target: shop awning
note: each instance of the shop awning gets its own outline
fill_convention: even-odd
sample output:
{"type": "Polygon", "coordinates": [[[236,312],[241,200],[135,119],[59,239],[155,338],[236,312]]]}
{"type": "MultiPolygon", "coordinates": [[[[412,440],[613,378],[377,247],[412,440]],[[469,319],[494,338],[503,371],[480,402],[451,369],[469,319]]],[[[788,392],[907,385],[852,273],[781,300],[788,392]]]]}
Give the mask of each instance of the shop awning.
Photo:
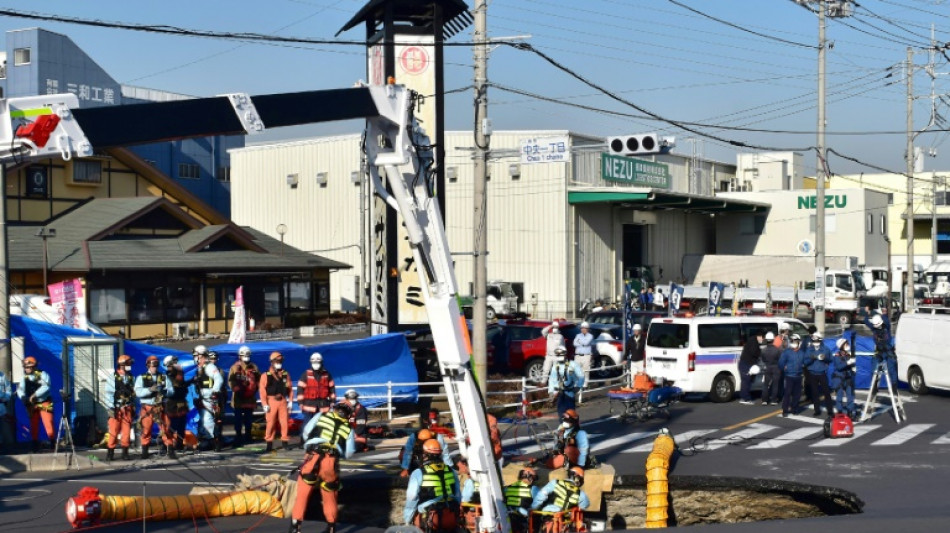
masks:
{"type": "Polygon", "coordinates": [[[568,201],[571,205],[594,204],[609,204],[638,209],[675,209],[690,212],[715,213],[762,213],[769,210],[770,204],[742,200],[721,198],[645,188],[619,190],[615,188],[594,190],[568,190],[568,201]]]}

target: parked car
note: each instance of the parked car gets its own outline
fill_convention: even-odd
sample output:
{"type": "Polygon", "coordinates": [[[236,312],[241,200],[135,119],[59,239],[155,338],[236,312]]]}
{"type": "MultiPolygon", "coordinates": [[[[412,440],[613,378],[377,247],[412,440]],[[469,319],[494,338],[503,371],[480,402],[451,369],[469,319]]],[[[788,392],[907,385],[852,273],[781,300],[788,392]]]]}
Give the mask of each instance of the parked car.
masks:
{"type": "MultiPolygon", "coordinates": [[[[593,326],[595,324],[615,325],[619,326],[623,325],[623,311],[619,310],[610,310],[608,311],[600,311],[588,314],[584,320],[593,326]]],[[[662,311],[640,311],[636,310],[631,312],[636,324],[638,322],[646,333],[650,322],[655,318],[667,316],[667,313],[662,311]]]]}
{"type": "MultiPolygon", "coordinates": [[[[520,374],[535,382],[540,382],[543,374],[543,365],[546,352],[546,340],[541,333],[544,327],[548,326],[553,322],[548,320],[522,319],[506,320],[505,324],[508,334],[508,352],[507,371],[520,374]]],[[[559,328],[565,339],[565,345],[569,354],[573,354],[573,338],[579,333],[579,329],[575,323],[559,320],[559,328]]]]}
{"type": "MultiPolygon", "coordinates": [[[[430,327],[426,325],[420,328],[403,332],[405,336],[415,363],[420,382],[429,382],[441,379],[433,335],[430,327]]],[[[489,324],[487,330],[487,363],[490,371],[504,371],[507,361],[507,335],[504,328],[501,324],[489,324]]],[[[468,320],[469,335],[471,335],[472,322],[468,320]]]]}

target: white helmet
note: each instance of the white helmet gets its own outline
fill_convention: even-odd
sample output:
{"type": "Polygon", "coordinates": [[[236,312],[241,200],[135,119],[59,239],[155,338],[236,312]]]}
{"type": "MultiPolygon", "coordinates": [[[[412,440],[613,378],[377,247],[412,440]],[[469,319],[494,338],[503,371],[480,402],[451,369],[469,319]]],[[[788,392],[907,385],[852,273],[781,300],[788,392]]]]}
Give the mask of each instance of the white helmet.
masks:
{"type": "Polygon", "coordinates": [[[163,366],[167,368],[171,367],[178,363],[178,359],[176,356],[172,355],[167,355],[163,360],[163,366]]]}
{"type": "Polygon", "coordinates": [[[870,319],[871,325],[875,328],[880,328],[883,326],[884,322],[883,318],[880,314],[876,314],[870,319]]]}
{"type": "Polygon", "coordinates": [[[844,346],[848,345],[848,341],[846,338],[842,337],[836,341],[836,345],[837,349],[842,350],[844,346]]]}
{"type": "Polygon", "coordinates": [[[589,329],[590,326],[588,322],[585,321],[580,324],[580,328],[583,329],[589,329]]]}
{"type": "Polygon", "coordinates": [[[789,323],[785,322],[782,322],[779,327],[779,331],[790,331],[791,327],[789,323]]]}
{"type": "Polygon", "coordinates": [[[323,356],[318,352],[314,352],[310,357],[310,363],[313,364],[318,363],[322,363],[323,361],[323,356]]]}
{"type": "Polygon", "coordinates": [[[208,350],[206,346],[202,345],[197,345],[193,350],[193,355],[198,356],[202,355],[206,355],[208,354],[208,350]]]}
{"type": "Polygon", "coordinates": [[[812,334],[812,341],[817,342],[818,342],[822,341],[824,337],[823,337],[822,333],[816,331],[816,332],[812,334]]]}
{"type": "Polygon", "coordinates": [[[239,357],[250,356],[251,354],[251,350],[249,347],[245,346],[241,346],[239,349],[238,353],[239,357]]]}
{"type": "Polygon", "coordinates": [[[554,349],[554,354],[557,356],[563,356],[567,354],[567,352],[566,348],[562,346],[559,346],[554,349]]]}
{"type": "Polygon", "coordinates": [[[772,332],[770,331],[765,334],[765,340],[768,341],[774,341],[775,337],[775,334],[772,332]]]}
{"type": "Polygon", "coordinates": [[[350,399],[356,399],[359,397],[359,393],[354,389],[348,389],[345,393],[345,398],[350,399]]]}
{"type": "Polygon", "coordinates": [[[633,325],[633,330],[635,331],[642,330],[642,326],[638,323],[633,325]]]}

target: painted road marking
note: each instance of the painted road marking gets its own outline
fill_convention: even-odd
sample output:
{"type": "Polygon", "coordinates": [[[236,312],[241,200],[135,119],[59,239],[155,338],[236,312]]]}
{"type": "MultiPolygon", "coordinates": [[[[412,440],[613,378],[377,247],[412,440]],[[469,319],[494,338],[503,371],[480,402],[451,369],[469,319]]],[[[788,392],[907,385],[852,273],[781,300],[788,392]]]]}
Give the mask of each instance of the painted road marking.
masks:
{"type": "Polygon", "coordinates": [[[825,418],[821,417],[814,417],[795,414],[791,414],[785,418],[789,419],[812,424],[823,425],[825,418]]]}
{"type": "Polygon", "coordinates": [[[935,426],[935,424],[910,424],[896,431],[884,438],[872,443],[871,446],[889,446],[901,444],[917,436],[935,426]]]}
{"type": "Polygon", "coordinates": [[[859,424],[854,426],[854,434],[851,438],[826,439],[811,445],[811,447],[835,447],[840,446],[848,442],[856,439],[872,431],[881,427],[880,425],[859,424]]]}
{"type": "Polygon", "coordinates": [[[796,441],[804,440],[822,432],[824,428],[807,427],[794,430],[772,439],[767,440],[759,444],[750,447],[747,449],[773,449],[781,447],[796,441]]]}
{"type": "Polygon", "coordinates": [[[932,442],[932,444],[950,444],[950,433],[947,434],[942,436],[932,442]]]}
{"type": "MultiPolygon", "coordinates": [[[[690,445],[690,441],[696,438],[702,437],[711,433],[718,431],[717,429],[704,429],[700,430],[693,430],[677,434],[678,433],[673,434],[675,443],[680,447],[690,445]]],[[[648,452],[652,451],[653,443],[651,442],[636,447],[625,450],[621,453],[633,453],[648,452]]]]}
{"type": "Polygon", "coordinates": [[[596,444],[591,447],[591,451],[599,451],[605,449],[651,437],[655,437],[658,433],[657,431],[644,431],[640,432],[636,432],[604,441],[596,444]]]}
{"type": "Polygon", "coordinates": [[[709,451],[719,449],[732,444],[738,445],[743,444],[746,439],[754,438],[764,433],[780,428],[771,425],[755,423],[749,426],[745,429],[719,438],[709,440],[702,449],[709,451]]]}

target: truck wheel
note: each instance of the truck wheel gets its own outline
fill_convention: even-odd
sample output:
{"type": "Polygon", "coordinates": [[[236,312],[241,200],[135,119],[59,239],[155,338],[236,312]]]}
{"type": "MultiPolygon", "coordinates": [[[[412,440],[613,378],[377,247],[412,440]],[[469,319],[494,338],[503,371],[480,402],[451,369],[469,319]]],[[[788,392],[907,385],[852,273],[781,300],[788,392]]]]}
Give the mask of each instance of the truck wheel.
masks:
{"type": "Polygon", "coordinates": [[[908,385],[911,392],[917,395],[923,395],[927,394],[929,390],[925,382],[923,374],[919,367],[913,366],[908,371],[908,385]]]}
{"type": "Polygon", "coordinates": [[[852,317],[850,312],[840,311],[835,314],[835,322],[839,325],[843,327],[849,327],[852,323],[852,317]]]}
{"type": "Polygon", "coordinates": [[[712,402],[719,403],[723,403],[731,401],[735,392],[735,384],[731,375],[724,373],[716,376],[714,380],[709,395],[712,402]]]}
{"type": "Polygon", "coordinates": [[[487,309],[486,316],[488,320],[492,320],[495,319],[496,315],[495,310],[491,307],[487,307],[487,309]]]}
{"type": "Polygon", "coordinates": [[[529,382],[538,383],[542,383],[543,373],[543,359],[539,358],[534,358],[525,365],[524,372],[529,382]]]}

